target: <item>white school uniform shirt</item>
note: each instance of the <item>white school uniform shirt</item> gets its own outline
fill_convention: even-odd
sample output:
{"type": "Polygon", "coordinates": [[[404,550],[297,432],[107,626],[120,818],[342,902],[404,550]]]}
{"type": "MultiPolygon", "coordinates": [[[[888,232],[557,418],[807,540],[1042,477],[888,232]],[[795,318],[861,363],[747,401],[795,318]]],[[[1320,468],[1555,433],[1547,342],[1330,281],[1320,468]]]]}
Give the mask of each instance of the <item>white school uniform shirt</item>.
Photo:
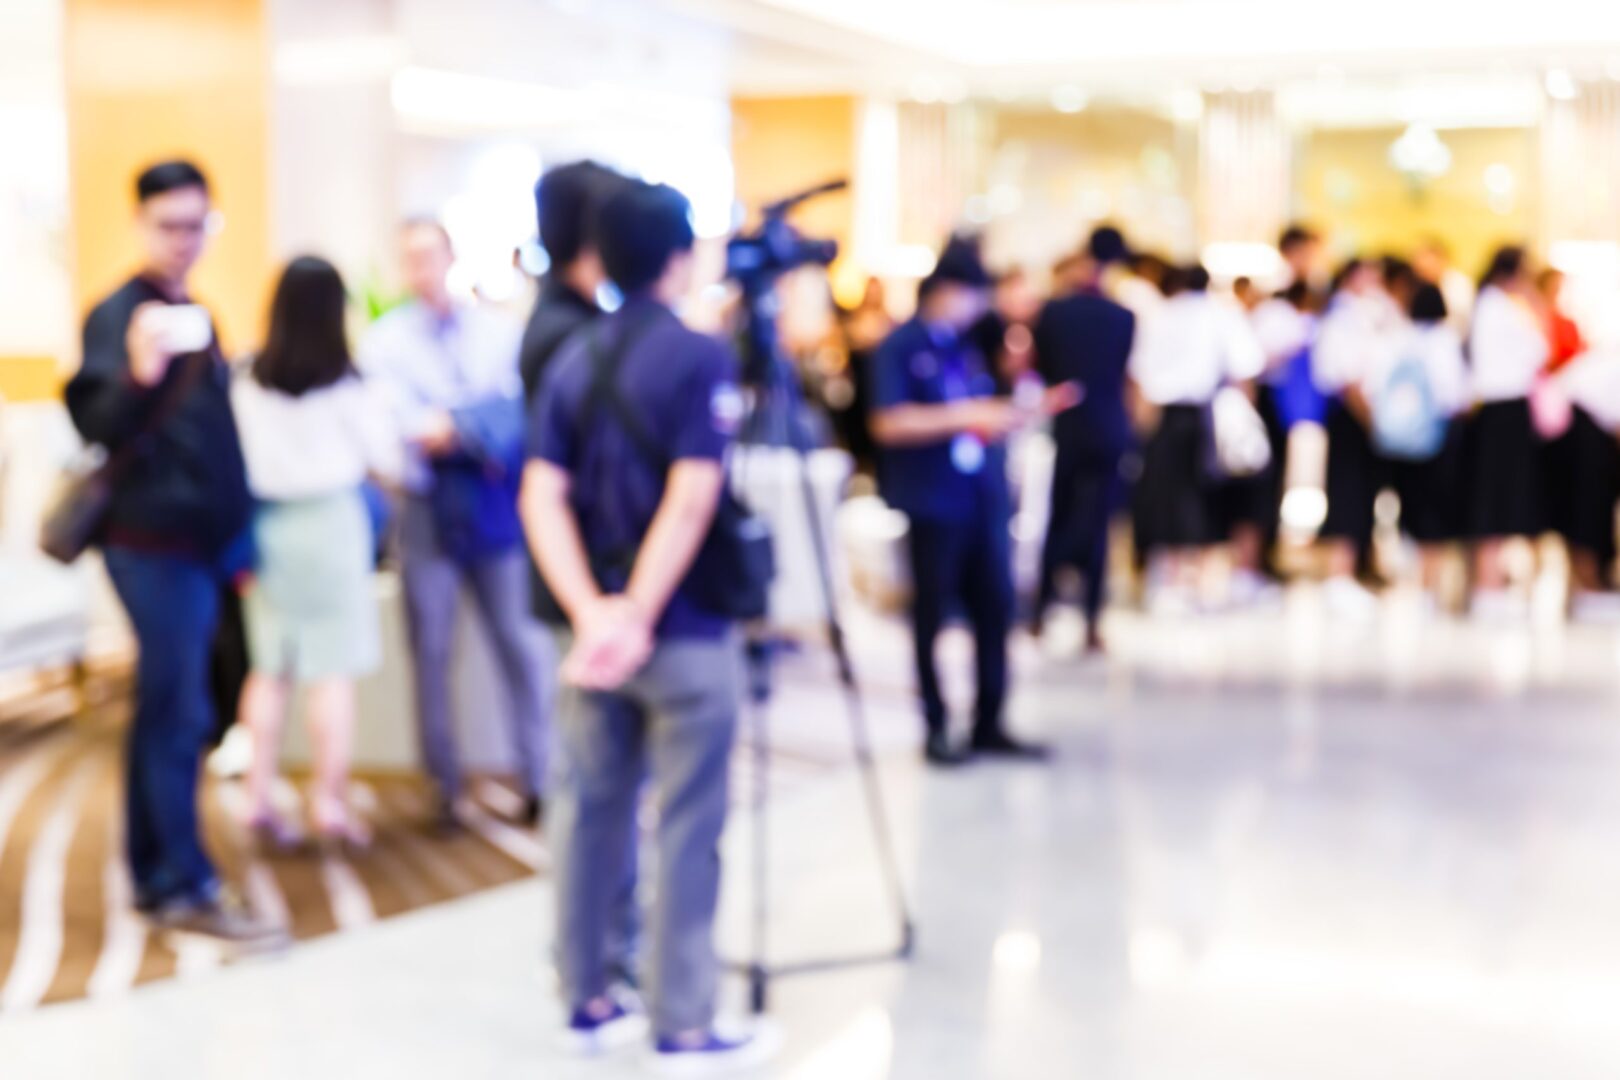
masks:
{"type": "Polygon", "coordinates": [[[332,385],[294,396],[263,386],[246,370],[233,380],[231,399],[246,463],[250,489],[256,498],[274,502],[315,498],[356,489],[370,475],[396,483],[404,467],[404,443],[393,424],[386,400],[368,382],[351,375],[332,385]]]}
{"type": "Polygon", "coordinates": [[[1395,317],[1399,311],[1378,293],[1362,295],[1342,292],[1334,298],[1319,325],[1311,356],[1312,378],[1317,390],[1330,397],[1337,397],[1350,387],[1365,388],[1370,377],[1386,363],[1399,323],[1395,317]]]}
{"type": "Polygon", "coordinates": [[[1149,401],[1159,406],[1182,404],[1203,405],[1210,402],[1224,383],[1254,379],[1264,368],[1263,351],[1239,308],[1201,292],[1187,292],[1168,299],[1148,324],[1139,327],[1129,364],[1129,373],[1149,401]]]}
{"type": "Polygon", "coordinates": [[[1529,396],[1549,357],[1550,347],[1544,326],[1529,305],[1497,287],[1491,286],[1482,291],[1475,306],[1469,348],[1473,393],[1476,400],[1485,403],[1513,400],[1529,396]]]}
{"type": "Polygon", "coordinates": [[[1560,369],[1556,377],[1559,385],[1574,404],[1585,411],[1601,426],[1610,431],[1620,432],[1620,344],[1594,348],[1582,354],[1560,369]]]}
{"type": "Polygon", "coordinates": [[[1267,374],[1280,378],[1286,365],[1309,343],[1314,330],[1314,317],[1281,297],[1273,297],[1260,303],[1250,315],[1250,324],[1263,353],[1267,374]]]}
{"type": "Polygon", "coordinates": [[[1448,322],[1422,324],[1408,321],[1390,337],[1391,347],[1384,350],[1374,363],[1368,382],[1374,387],[1384,385],[1398,365],[1415,358],[1422,364],[1437,407],[1447,416],[1454,416],[1464,411],[1470,403],[1469,378],[1460,337],[1448,322]]]}

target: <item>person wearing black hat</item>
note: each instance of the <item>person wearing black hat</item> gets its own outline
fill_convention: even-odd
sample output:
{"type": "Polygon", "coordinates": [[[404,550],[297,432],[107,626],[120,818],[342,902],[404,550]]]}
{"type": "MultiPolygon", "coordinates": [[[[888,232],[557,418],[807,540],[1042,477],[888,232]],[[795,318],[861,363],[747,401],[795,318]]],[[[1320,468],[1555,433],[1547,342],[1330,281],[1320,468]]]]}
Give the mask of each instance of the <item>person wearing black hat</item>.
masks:
{"type": "Polygon", "coordinates": [[[594,224],[600,207],[626,183],[621,173],[586,159],[550,168],[534,187],[540,239],[551,263],[521,342],[520,364],[526,400],[532,402],[550,359],[570,336],[602,314],[596,293],[608,281],[594,239],[594,224]]]}
{"type": "Polygon", "coordinates": [[[991,280],[972,241],[954,237],[946,246],[932,273],[921,282],[916,316],[893,331],[872,361],[872,432],[879,449],[879,480],[886,501],[909,518],[908,539],[914,586],[911,607],[919,691],[923,700],[927,761],[941,766],[960,763],[968,757],[952,745],[934,652],[936,640],[947,616],[959,607],[972,625],[977,661],[977,699],[970,752],[1025,760],[1045,758],[1045,748],[1012,738],[1002,725],[1007,683],[1007,642],[1013,605],[1009,522],[1011,510],[1004,441],[1016,429],[1075,403],[1076,391],[1071,383],[1050,389],[1037,410],[1022,409],[998,395],[984,358],[965,338],[965,333],[985,312],[991,280]]]}

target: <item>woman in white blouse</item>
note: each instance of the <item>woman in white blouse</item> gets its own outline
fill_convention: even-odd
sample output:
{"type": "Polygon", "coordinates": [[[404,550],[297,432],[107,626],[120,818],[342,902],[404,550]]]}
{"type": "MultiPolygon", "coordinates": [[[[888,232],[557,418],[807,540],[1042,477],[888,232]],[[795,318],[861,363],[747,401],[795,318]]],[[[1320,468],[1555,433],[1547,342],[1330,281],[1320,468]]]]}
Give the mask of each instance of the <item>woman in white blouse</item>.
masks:
{"type": "Polygon", "coordinates": [[[1325,422],[1328,444],[1326,475],[1327,513],[1318,535],[1327,547],[1329,577],[1324,592],[1330,606],[1347,615],[1370,613],[1375,598],[1354,580],[1358,554],[1372,543],[1375,519],[1374,506],[1378,493],[1388,481],[1386,464],[1375,451],[1370,434],[1371,412],[1366,386],[1386,361],[1402,323],[1400,311],[1384,290],[1381,265],[1373,260],[1353,259],[1338,271],[1330,304],[1320,324],[1311,357],[1313,383],[1328,400],[1325,422]]]}
{"type": "Polygon", "coordinates": [[[1143,451],[1143,472],[1135,492],[1133,509],[1139,549],[1150,553],[1155,589],[1150,603],[1165,610],[1184,607],[1199,585],[1204,553],[1224,540],[1226,531],[1216,496],[1211,405],[1224,384],[1250,382],[1261,373],[1264,355],[1240,309],[1208,295],[1209,272],[1198,266],[1172,271],[1166,283],[1171,295],[1151,320],[1140,324],[1128,371],[1137,396],[1150,408],[1152,429],[1143,451]]]}
{"type": "Polygon", "coordinates": [[[1550,351],[1526,254],[1522,248],[1508,246],[1496,252],[1484,277],[1474,311],[1469,343],[1473,396],[1480,406],[1473,422],[1468,521],[1470,534],[1476,539],[1475,582],[1484,599],[1501,592],[1507,583],[1500,556],[1503,539],[1536,535],[1545,524],[1538,456],[1540,444],[1533,425],[1530,397],[1545,368],[1550,351]]]}
{"type": "Polygon", "coordinates": [[[272,799],[282,727],[293,687],[306,689],[306,712],[315,750],[315,774],[309,809],[317,836],[324,841],[365,847],[370,832],[349,806],[348,794],[356,679],[376,669],[381,657],[378,615],[371,583],[375,543],[360,485],[371,475],[396,480],[403,464],[403,444],[353,368],[344,325],[346,294],[339,272],[325,260],[302,256],[288,265],[277,287],[265,346],[248,371],[238,377],[231,393],[252,490],[260,505],[254,526],[259,558],[254,580],[244,599],[252,672],[244,691],[240,716],[253,737],[254,754],[249,776],[250,824],[258,837],[279,848],[297,841],[299,831],[278,816],[272,799]]]}

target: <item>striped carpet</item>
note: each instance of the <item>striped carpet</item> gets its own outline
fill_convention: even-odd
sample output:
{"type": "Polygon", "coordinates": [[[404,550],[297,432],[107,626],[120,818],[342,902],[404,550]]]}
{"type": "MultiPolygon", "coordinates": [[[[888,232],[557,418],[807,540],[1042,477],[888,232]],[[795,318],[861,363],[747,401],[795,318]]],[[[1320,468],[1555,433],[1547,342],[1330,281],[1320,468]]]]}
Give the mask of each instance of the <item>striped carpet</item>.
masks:
{"type": "MultiPolygon", "coordinates": [[[[147,983],[214,967],[224,962],[220,950],[190,941],[174,951],[131,911],[131,885],[122,852],[122,748],[129,684],[126,672],[94,682],[101,700],[83,707],[69,688],[0,696],[0,1013],[89,996],[118,995],[147,983]]],[[[544,872],[548,862],[542,839],[507,822],[521,806],[515,790],[495,778],[473,780],[468,830],[446,838],[424,827],[433,806],[427,786],[414,776],[368,776],[355,779],[354,801],[376,831],[373,849],[361,855],[261,852],[241,827],[244,792],[237,780],[206,779],[201,797],[206,843],[227,881],[240,888],[258,910],[282,918],[299,941],[357,928],[381,919],[544,872]]],[[[837,690],[817,671],[791,689],[793,723],[772,728],[770,776],[773,801],[788,799],[849,768],[847,737],[828,717],[837,710],[837,690]]],[[[745,803],[757,788],[746,733],[733,762],[733,803],[745,803]]],[[[295,777],[276,792],[282,812],[302,821],[302,783],[295,777]]]]}
{"type": "MultiPolygon", "coordinates": [[[[121,724],[110,707],[68,720],[0,717],[0,1013],[91,995],[115,995],[142,984],[222,963],[222,954],[206,945],[185,945],[177,954],[130,910],[130,882],[122,854],[121,724]]],[[[208,780],[202,795],[206,842],[227,880],[239,885],[258,909],[281,916],[300,940],[358,927],[407,911],[517,880],[545,867],[545,850],[535,835],[504,822],[518,796],[508,787],[489,779],[474,782],[469,830],[447,838],[424,829],[432,803],[422,782],[409,777],[365,777],[356,779],[355,798],[377,832],[373,850],[354,856],[314,852],[263,854],[239,826],[243,793],[237,781],[208,780]]],[[[278,792],[278,803],[296,809],[302,788],[295,779],[278,792]]]]}

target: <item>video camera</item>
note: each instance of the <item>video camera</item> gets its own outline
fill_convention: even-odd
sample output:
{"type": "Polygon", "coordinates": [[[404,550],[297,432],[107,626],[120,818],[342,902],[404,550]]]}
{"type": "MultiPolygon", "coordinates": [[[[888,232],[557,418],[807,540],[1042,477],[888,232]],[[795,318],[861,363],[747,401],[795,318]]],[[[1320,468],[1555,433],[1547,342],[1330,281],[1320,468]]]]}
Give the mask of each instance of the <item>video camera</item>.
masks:
{"type": "Polygon", "coordinates": [[[755,233],[734,237],[728,244],[726,276],[740,285],[746,294],[759,295],[767,291],[782,274],[802,266],[812,265],[827,266],[836,258],[839,249],[836,240],[807,239],[786,220],[788,214],[799,205],[813,198],[847,188],[848,180],[838,179],[817,186],[765,206],[762,211],[763,221],[755,233]]]}

